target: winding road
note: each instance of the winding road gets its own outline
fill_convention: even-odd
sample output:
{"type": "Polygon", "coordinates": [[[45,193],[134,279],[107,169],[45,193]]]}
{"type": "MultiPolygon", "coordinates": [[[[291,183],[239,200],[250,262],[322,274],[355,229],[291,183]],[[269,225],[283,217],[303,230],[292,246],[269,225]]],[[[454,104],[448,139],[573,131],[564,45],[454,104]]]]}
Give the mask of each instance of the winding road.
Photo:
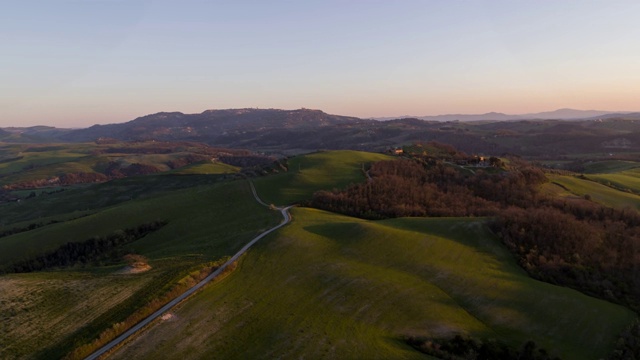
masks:
{"type": "MultiPolygon", "coordinates": [[[[125,340],[175,306],[214,279],[224,271],[229,265],[233,263],[249,249],[253,245],[262,238],[284,226],[291,221],[291,217],[288,211],[292,206],[276,208],[282,213],[283,219],[280,224],[260,234],[249,242],[232,257],[220,267],[204,279],[170,302],[113,340],[102,347],[92,354],[85,358],[85,360],[92,360],[97,359],[117,346],[125,340]]],[[[257,202],[265,206],[270,206],[260,199],[252,182],[249,180],[252,192],[257,202]]]]}

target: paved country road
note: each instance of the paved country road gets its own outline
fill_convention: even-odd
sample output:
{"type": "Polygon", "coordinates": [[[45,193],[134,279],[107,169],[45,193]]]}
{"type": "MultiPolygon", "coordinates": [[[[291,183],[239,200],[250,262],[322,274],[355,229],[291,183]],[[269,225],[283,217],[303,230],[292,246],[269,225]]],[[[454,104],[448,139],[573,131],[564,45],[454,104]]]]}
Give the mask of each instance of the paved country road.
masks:
{"type": "MultiPolygon", "coordinates": [[[[278,225],[262,233],[249,242],[224,264],[200,282],[149,316],[104,346],[89,356],[84,360],[92,360],[97,359],[120,344],[125,340],[138,331],[159,317],[164,313],[194,293],[223,272],[228,266],[234,262],[248,250],[251,246],[264,237],[274,231],[286,225],[291,221],[291,217],[288,211],[292,206],[281,208],[277,208],[281,213],[283,217],[283,221],[278,225]]],[[[253,194],[257,202],[265,206],[270,206],[261,200],[258,196],[253,183],[249,181],[253,194]]]]}

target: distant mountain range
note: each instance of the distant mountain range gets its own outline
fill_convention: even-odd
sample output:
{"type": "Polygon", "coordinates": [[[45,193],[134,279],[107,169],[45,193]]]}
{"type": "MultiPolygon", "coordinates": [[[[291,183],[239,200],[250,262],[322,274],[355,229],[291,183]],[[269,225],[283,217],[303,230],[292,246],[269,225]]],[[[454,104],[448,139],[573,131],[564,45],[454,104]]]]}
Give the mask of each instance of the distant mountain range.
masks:
{"type": "Polygon", "coordinates": [[[627,114],[627,112],[619,112],[592,110],[578,110],[565,108],[553,111],[524,114],[517,114],[513,115],[495,112],[483,114],[450,114],[430,116],[410,116],[394,117],[374,118],[377,120],[388,120],[400,118],[416,118],[429,121],[502,121],[517,120],[552,119],[565,120],[588,119],[599,117],[607,117],[605,118],[617,117],[623,114],[627,114]]]}
{"type": "Polygon", "coordinates": [[[248,149],[273,153],[287,154],[325,149],[348,149],[374,151],[383,151],[392,147],[419,142],[436,141],[449,144],[469,153],[499,154],[510,153],[539,157],[575,153],[606,153],[640,151],[640,113],[618,113],[564,109],[536,114],[512,115],[493,113],[478,115],[447,115],[417,118],[403,118],[383,121],[327,114],[321,110],[307,110],[251,109],[208,110],[198,114],[185,114],[178,112],[163,112],[144,116],[125,123],[92,126],[84,129],[61,129],[43,126],[37,127],[0,129],[0,142],[31,143],[114,141],[172,141],[205,143],[216,147],[248,149]]]}
{"type": "Polygon", "coordinates": [[[350,124],[354,125],[373,120],[362,120],[358,118],[328,114],[318,110],[303,109],[293,110],[267,109],[249,109],[208,110],[198,114],[184,114],[180,112],[162,112],[141,117],[125,123],[104,125],[97,125],[84,129],[78,129],[61,136],[61,139],[69,141],[91,141],[98,138],[113,138],[123,140],[189,140],[211,142],[224,142],[247,133],[267,133],[274,130],[282,131],[308,129],[350,124]]]}

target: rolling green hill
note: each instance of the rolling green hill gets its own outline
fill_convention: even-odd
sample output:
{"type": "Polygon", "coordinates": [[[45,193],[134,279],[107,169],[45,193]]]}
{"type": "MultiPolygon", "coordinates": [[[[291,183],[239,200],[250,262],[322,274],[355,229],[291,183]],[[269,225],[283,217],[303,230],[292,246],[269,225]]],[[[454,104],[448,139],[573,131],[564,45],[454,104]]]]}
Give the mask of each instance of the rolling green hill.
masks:
{"type": "Polygon", "coordinates": [[[150,141],[130,143],[121,142],[37,145],[17,144],[0,144],[0,185],[12,189],[47,187],[69,184],[103,182],[110,179],[128,176],[171,171],[180,174],[217,174],[238,172],[239,168],[216,161],[218,155],[231,156],[235,154],[247,155],[249,151],[212,148],[202,144],[190,143],[166,143],[150,141]],[[82,174],[85,179],[71,181],[59,178],[71,174],[82,174]]]}
{"type": "Polygon", "coordinates": [[[228,359],[255,358],[327,358],[400,359],[425,358],[401,341],[408,336],[440,337],[460,333],[483,338],[500,339],[517,348],[529,339],[565,359],[598,359],[612,350],[618,333],[634,319],[634,313],[622,307],[589,297],[575,291],[532,280],[517,265],[510,254],[488,231],[478,219],[436,219],[410,218],[371,222],[310,209],[300,208],[292,212],[294,222],[250,251],[236,271],[224,281],[209,287],[172,314],[173,318],[158,324],[115,354],[115,359],[168,357],[189,359],[215,357],[228,359]]]}
{"type": "MultiPolygon", "coordinates": [[[[0,328],[1,347],[0,358],[9,359],[35,353],[38,358],[59,357],[70,351],[74,345],[95,338],[103,330],[120,321],[174,284],[195,268],[234,253],[262,230],[278,222],[279,215],[256,203],[247,182],[243,180],[189,188],[147,198],[143,197],[105,208],[95,209],[93,214],[75,219],[0,238],[0,266],[52,250],[69,241],[83,241],[98,235],[106,235],[156,219],[168,220],[168,224],[159,230],[123,247],[119,252],[140,254],[147,257],[153,270],[139,274],[121,274],[124,264],[122,260],[108,260],[103,266],[89,266],[37,273],[0,275],[0,288],[12,291],[0,291],[0,309],[6,321],[14,325],[0,328]]],[[[90,198],[90,189],[85,189],[85,197],[90,198]]],[[[18,207],[23,204],[9,204],[4,206],[18,207]]],[[[60,196],[57,201],[64,202],[65,198],[60,196]]],[[[83,197],[76,195],[79,203],[83,197]]],[[[61,213],[57,218],[68,216],[61,213]]]]}
{"type": "MultiPolygon", "coordinates": [[[[621,191],[588,179],[584,179],[573,176],[550,176],[550,180],[555,183],[559,184],[575,196],[583,197],[588,195],[592,200],[597,202],[606,206],[619,208],[628,207],[640,209],[640,196],[630,193],[621,191]]],[[[592,177],[594,175],[589,175],[588,178],[592,177]]]]}
{"type": "MultiPolygon", "coordinates": [[[[210,285],[167,317],[118,351],[114,357],[119,358],[428,358],[405,343],[407,337],[442,337],[460,333],[479,338],[502,340],[517,348],[529,339],[563,359],[594,359],[606,356],[614,347],[617,335],[637,317],[625,308],[571,290],[533,280],[516,264],[513,256],[485,227],[483,218],[407,218],[379,221],[368,221],[306,208],[295,208],[291,224],[265,238],[245,256],[230,277],[210,285]]],[[[156,220],[167,220],[169,224],[120,250],[146,256],[153,269],[141,274],[122,274],[123,261],[109,260],[89,266],[27,274],[0,275],[0,293],[0,311],[11,326],[0,329],[0,357],[8,359],[35,354],[35,358],[57,357],[92,339],[104,329],[119,321],[203,264],[234,253],[260,231],[279,221],[279,215],[256,203],[245,180],[229,181],[223,174],[238,168],[218,164],[196,163],[169,174],[132,177],[40,196],[17,203],[0,205],[0,231],[37,222],[44,224],[36,229],[0,238],[0,265],[46,252],[70,241],[81,241],[156,220]],[[78,311],[89,314],[78,319],[78,311]],[[60,324],[60,330],[47,324],[60,324]]],[[[289,204],[309,199],[316,190],[346,187],[350,183],[366,181],[364,170],[372,162],[393,158],[380,154],[351,151],[329,151],[290,158],[280,173],[255,179],[258,194],[268,203],[289,204]]],[[[595,201],[640,205],[639,198],[584,179],[558,176],[552,179],[571,191],[571,196],[590,194],[595,201]]]]}
{"type": "Polygon", "coordinates": [[[612,160],[605,161],[598,161],[586,163],[584,165],[585,170],[583,171],[587,174],[617,173],[618,172],[634,169],[640,167],[640,163],[634,161],[612,160]]]}
{"type": "Polygon", "coordinates": [[[392,159],[390,156],[381,154],[355,151],[328,151],[299,156],[289,159],[288,164],[288,170],[275,175],[255,180],[256,189],[266,203],[283,204],[289,204],[310,199],[314,192],[323,189],[342,188],[352,183],[365,181],[364,168],[370,163],[378,161],[392,159]]]}

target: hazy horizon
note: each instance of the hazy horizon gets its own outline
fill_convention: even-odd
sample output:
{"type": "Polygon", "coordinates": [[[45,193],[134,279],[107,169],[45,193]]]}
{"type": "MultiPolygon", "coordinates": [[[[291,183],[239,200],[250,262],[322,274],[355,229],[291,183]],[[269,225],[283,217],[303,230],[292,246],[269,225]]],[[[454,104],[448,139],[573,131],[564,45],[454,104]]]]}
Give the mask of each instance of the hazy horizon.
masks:
{"type": "Polygon", "coordinates": [[[521,2],[499,1],[461,2],[409,1],[400,3],[381,1],[353,2],[328,1],[290,2],[182,2],[178,4],[160,1],[118,2],[92,1],[34,5],[23,3],[6,4],[0,17],[0,55],[0,127],[43,125],[63,127],[87,127],[94,124],[119,123],[159,111],[201,112],[206,109],[247,108],[320,109],[329,113],[363,118],[452,114],[482,114],[492,112],[519,114],[551,111],[563,108],[611,111],[634,111],[640,88],[640,48],[631,46],[640,35],[635,18],[640,3],[629,1],[601,2],[521,2]]]}

